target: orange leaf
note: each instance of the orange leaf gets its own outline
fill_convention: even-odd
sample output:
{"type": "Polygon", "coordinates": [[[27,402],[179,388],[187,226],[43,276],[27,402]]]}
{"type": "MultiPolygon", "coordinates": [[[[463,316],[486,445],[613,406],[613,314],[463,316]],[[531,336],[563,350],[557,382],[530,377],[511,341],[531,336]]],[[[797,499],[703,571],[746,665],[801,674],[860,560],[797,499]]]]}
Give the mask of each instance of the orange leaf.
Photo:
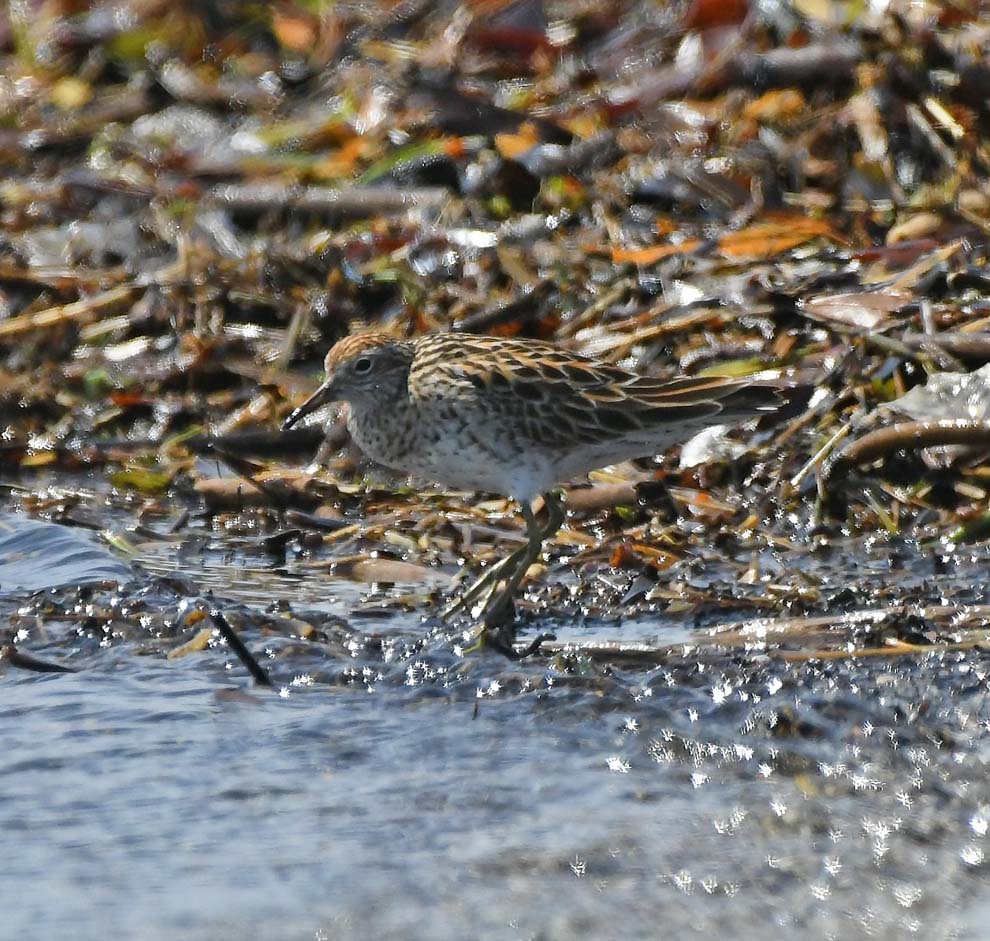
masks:
{"type": "Polygon", "coordinates": [[[679,560],[679,556],[642,544],[633,544],[632,548],[649,564],[660,570],[664,570],[669,568],[679,560]]]}
{"type": "Polygon", "coordinates": [[[643,265],[648,265],[667,257],[693,251],[703,244],[702,239],[689,239],[675,245],[663,245],[640,249],[630,249],[612,248],[612,258],[615,263],[633,263],[643,265]]]}
{"type": "Polygon", "coordinates": [[[320,179],[347,177],[355,175],[359,162],[373,156],[375,152],[375,146],[373,142],[366,138],[356,136],[343,142],[335,151],[331,151],[325,158],[316,162],[311,169],[313,176],[320,179]]]}
{"type": "Polygon", "coordinates": [[[624,543],[618,543],[613,549],[609,558],[609,566],[613,568],[622,568],[630,556],[624,543]]]}
{"type": "Polygon", "coordinates": [[[153,399],[148,398],[144,393],[129,391],[116,391],[109,394],[109,398],[112,403],[119,407],[126,407],[149,404],[153,403],[153,399]]]}
{"type": "Polygon", "coordinates": [[[799,90],[793,89],[778,89],[769,91],[746,106],[743,113],[745,117],[752,120],[770,122],[779,121],[797,117],[802,113],[806,106],[805,99],[799,90]]]}
{"type": "MultiPolygon", "coordinates": [[[[739,231],[727,233],[718,239],[717,249],[724,257],[732,259],[753,258],[765,258],[785,252],[818,237],[824,237],[836,242],[845,243],[844,239],[826,221],[803,216],[778,213],[739,231]]],[[[668,257],[695,251],[704,244],[703,239],[691,238],[677,244],[667,244],[638,249],[612,248],[612,262],[649,265],[668,257]]]]}
{"type": "Polygon", "coordinates": [[[536,126],[531,122],[522,123],[515,134],[501,133],[495,135],[495,145],[500,154],[507,159],[513,159],[528,151],[541,142],[536,126]]]}
{"type": "Polygon", "coordinates": [[[717,27],[731,26],[742,23],[745,19],[748,12],[748,3],[744,0],[695,0],[689,7],[685,14],[682,25],[685,30],[702,30],[717,27]]]}
{"type": "Polygon", "coordinates": [[[577,137],[583,139],[589,138],[602,129],[601,117],[592,111],[586,111],[565,119],[561,122],[564,127],[577,137]]]}
{"type": "Polygon", "coordinates": [[[280,44],[285,48],[295,52],[304,53],[308,52],[315,46],[318,33],[318,23],[314,17],[295,11],[277,11],[273,13],[272,28],[274,33],[280,44]]]}
{"type": "Polygon", "coordinates": [[[802,216],[796,216],[760,222],[741,230],[724,235],[718,241],[718,248],[722,255],[729,258],[765,258],[785,252],[818,237],[824,237],[834,241],[844,241],[826,221],[802,216]]]}
{"type": "Polygon", "coordinates": [[[464,156],[466,151],[465,145],[463,139],[459,137],[453,137],[444,141],[444,153],[453,160],[464,156]]]}

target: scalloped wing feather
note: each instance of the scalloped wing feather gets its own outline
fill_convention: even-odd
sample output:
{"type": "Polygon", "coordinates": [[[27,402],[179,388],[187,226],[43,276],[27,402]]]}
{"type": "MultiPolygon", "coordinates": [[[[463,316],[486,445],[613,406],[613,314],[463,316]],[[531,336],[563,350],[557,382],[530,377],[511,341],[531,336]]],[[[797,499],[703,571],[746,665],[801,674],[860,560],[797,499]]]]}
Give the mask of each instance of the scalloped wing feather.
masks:
{"type": "Polygon", "coordinates": [[[614,365],[596,362],[538,342],[435,334],[416,341],[416,355],[410,377],[410,393],[420,401],[443,399],[450,395],[485,401],[495,411],[516,418],[525,438],[535,444],[550,447],[585,444],[628,436],[640,440],[690,436],[694,431],[720,420],[730,423],[781,404],[777,390],[743,380],[718,377],[682,378],[666,381],[634,374],[614,365]]]}

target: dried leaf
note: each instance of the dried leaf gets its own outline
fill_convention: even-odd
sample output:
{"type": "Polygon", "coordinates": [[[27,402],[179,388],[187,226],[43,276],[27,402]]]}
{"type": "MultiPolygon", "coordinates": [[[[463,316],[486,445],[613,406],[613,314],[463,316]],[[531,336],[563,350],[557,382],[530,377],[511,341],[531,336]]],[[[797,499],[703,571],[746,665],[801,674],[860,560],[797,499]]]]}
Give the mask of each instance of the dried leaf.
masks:
{"type": "Polygon", "coordinates": [[[934,234],[944,224],[941,216],[933,212],[921,212],[899,221],[888,231],[886,238],[886,245],[893,245],[904,242],[917,240],[934,234]]]}
{"type": "Polygon", "coordinates": [[[665,258],[680,254],[685,254],[696,250],[704,243],[702,239],[692,238],[678,244],[656,246],[639,249],[630,249],[612,248],[612,260],[617,264],[632,263],[642,265],[649,265],[665,258]]]}
{"type": "Polygon", "coordinates": [[[58,453],[53,450],[37,450],[27,454],[21,459],[20,463],[21,467],[28,468],[42,467],[54,464],[58,462],[58,453]]]}
{"type": "Polygon", "coordinates": [[[347,573],[354,579],[367,582],[399,583],[433,583],[450,581],[450,576],[437,569],[404,561],[382,558],[368,558],[354,562],[347,573]]]}
{"type": "Polygon", "coordinates": [[[315,46],[319,33],[319,24],[315,17],[309,16],[298,10],[291,10],[287,8],[275,8],[272,17],[272,30],[279,43],[285,48],[296,52],[305,53],[309,51],[315,46]]]}
{"type": "Polygon", "coordinates": [[[910,302],[911,297],[907,292],[895,291],[878,291],[874,292],[854,292],[823,296],[807,300],[801,308],[805,314],[815,319],[870,330],[874,330],[887,320],[887,314],[895,312],[910,302]]]}
{"type": "Polygon", "coordinates": [[[804,97],[798,89],[777,89],[769,91],[757,99],[747,105],[743,112],[745,117],[760,122],[777,122],[787,119],[795,118],[802,114],[807,106],[804,97]]]}
{"type": "Polygon", "coordinates": [[[500,154],[507,159],[516,159],[542,142],[535,124],[527,121],[520,126],[516,133],[500,133],[495,135],[495,145],[500,154]]]}
{"type": "Polygon", "coordinates": [[[167,655],[167,659],[178,659],[194,652],[200,652],[208,648],[214,632],[212,627],[202,628],[191,640],[171,650],[167,655]]]}
{"type": "MultiPolygon", "coordinates": [[[[724,235],[716,242],[716,251],[724,257],[735,260],[768,258],[785,252],[819,237],[840,243],[845,241],[827,221],[802,216],[796,216],[762,221],[744,229],[724,235]]],[[[690,238],[677,244],[656,246],[639,249],[612,248],[612,259],[616,264],[627,263],[648,265],[671,256],[695,251],[705,243],[702,239],[690,238]]]]}
{"type": "Polygon", "coordinates": [[[694,0],[686,11],[683,21],[683,28],[687,30],[703,30],[740,24],[744,21],[748,13],[749,7],[747,0],[694,0]]]}
{"type": "Polygon", "coordinates": [[[770,257],[787,251],[814,239],[820,237],[836,242],[844,241],[825,220],[797,216],[761,222],[721,237],[718,242],[718,248],[722,255],[734,259],[751,258],[756,259],[770,257]]]}

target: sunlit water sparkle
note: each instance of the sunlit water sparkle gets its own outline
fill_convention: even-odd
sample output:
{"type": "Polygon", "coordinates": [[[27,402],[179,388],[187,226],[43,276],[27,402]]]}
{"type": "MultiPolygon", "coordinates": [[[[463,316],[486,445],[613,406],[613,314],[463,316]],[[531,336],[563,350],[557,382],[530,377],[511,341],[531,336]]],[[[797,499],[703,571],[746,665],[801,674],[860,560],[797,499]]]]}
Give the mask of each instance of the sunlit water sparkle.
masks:
{"type": "MultiPolygon", "coordinates": [[[[801,932],[810,937],[979,937],[990,913],[984,896],[989,810],[990,713],[982,651],[882,660],[784,663],[762,654],[699,649],[656,666],[618,669],[586,661],[509,663],[491,654],[460,660],[441,647],[388,661],[355,635],[344,664],[309,646],[255,634],[246,638],[277,677],[275,693],[252,689],[223,645],[171,661],[133,641],[90,642],[85,627],[60,624],[55,616],[42,632],[31,620],[22,649],[80,668],[74,675],[44,675],[8,668],[0,674],[0,801],[5,813],[0,872],[7,894],[4,930],[14,937],[244,938],[490,938],[657,937],[699,937],[717,931],[745,939],[801,932]]],[[[38,598],[15,593],[0,604],[4,613],[38,610],[38,598]]],[[[382,630],[403,633],[392,617],[382,630]]],[[[423,629],[410,618],[409,637],[423,629]]]]}

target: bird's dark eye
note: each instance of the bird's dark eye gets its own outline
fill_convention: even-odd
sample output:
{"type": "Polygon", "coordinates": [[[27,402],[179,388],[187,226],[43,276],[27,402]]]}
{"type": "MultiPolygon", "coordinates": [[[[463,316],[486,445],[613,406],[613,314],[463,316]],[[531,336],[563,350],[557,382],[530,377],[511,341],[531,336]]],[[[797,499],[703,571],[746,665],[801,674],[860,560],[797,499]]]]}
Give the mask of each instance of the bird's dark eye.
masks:
{"type": "Polygon", "coordinates": [[[370,372],[373,364],[371,359],[368,357],[361,357],[354,362],[353,371],[358,375],[366,374],[370,372]]]}

